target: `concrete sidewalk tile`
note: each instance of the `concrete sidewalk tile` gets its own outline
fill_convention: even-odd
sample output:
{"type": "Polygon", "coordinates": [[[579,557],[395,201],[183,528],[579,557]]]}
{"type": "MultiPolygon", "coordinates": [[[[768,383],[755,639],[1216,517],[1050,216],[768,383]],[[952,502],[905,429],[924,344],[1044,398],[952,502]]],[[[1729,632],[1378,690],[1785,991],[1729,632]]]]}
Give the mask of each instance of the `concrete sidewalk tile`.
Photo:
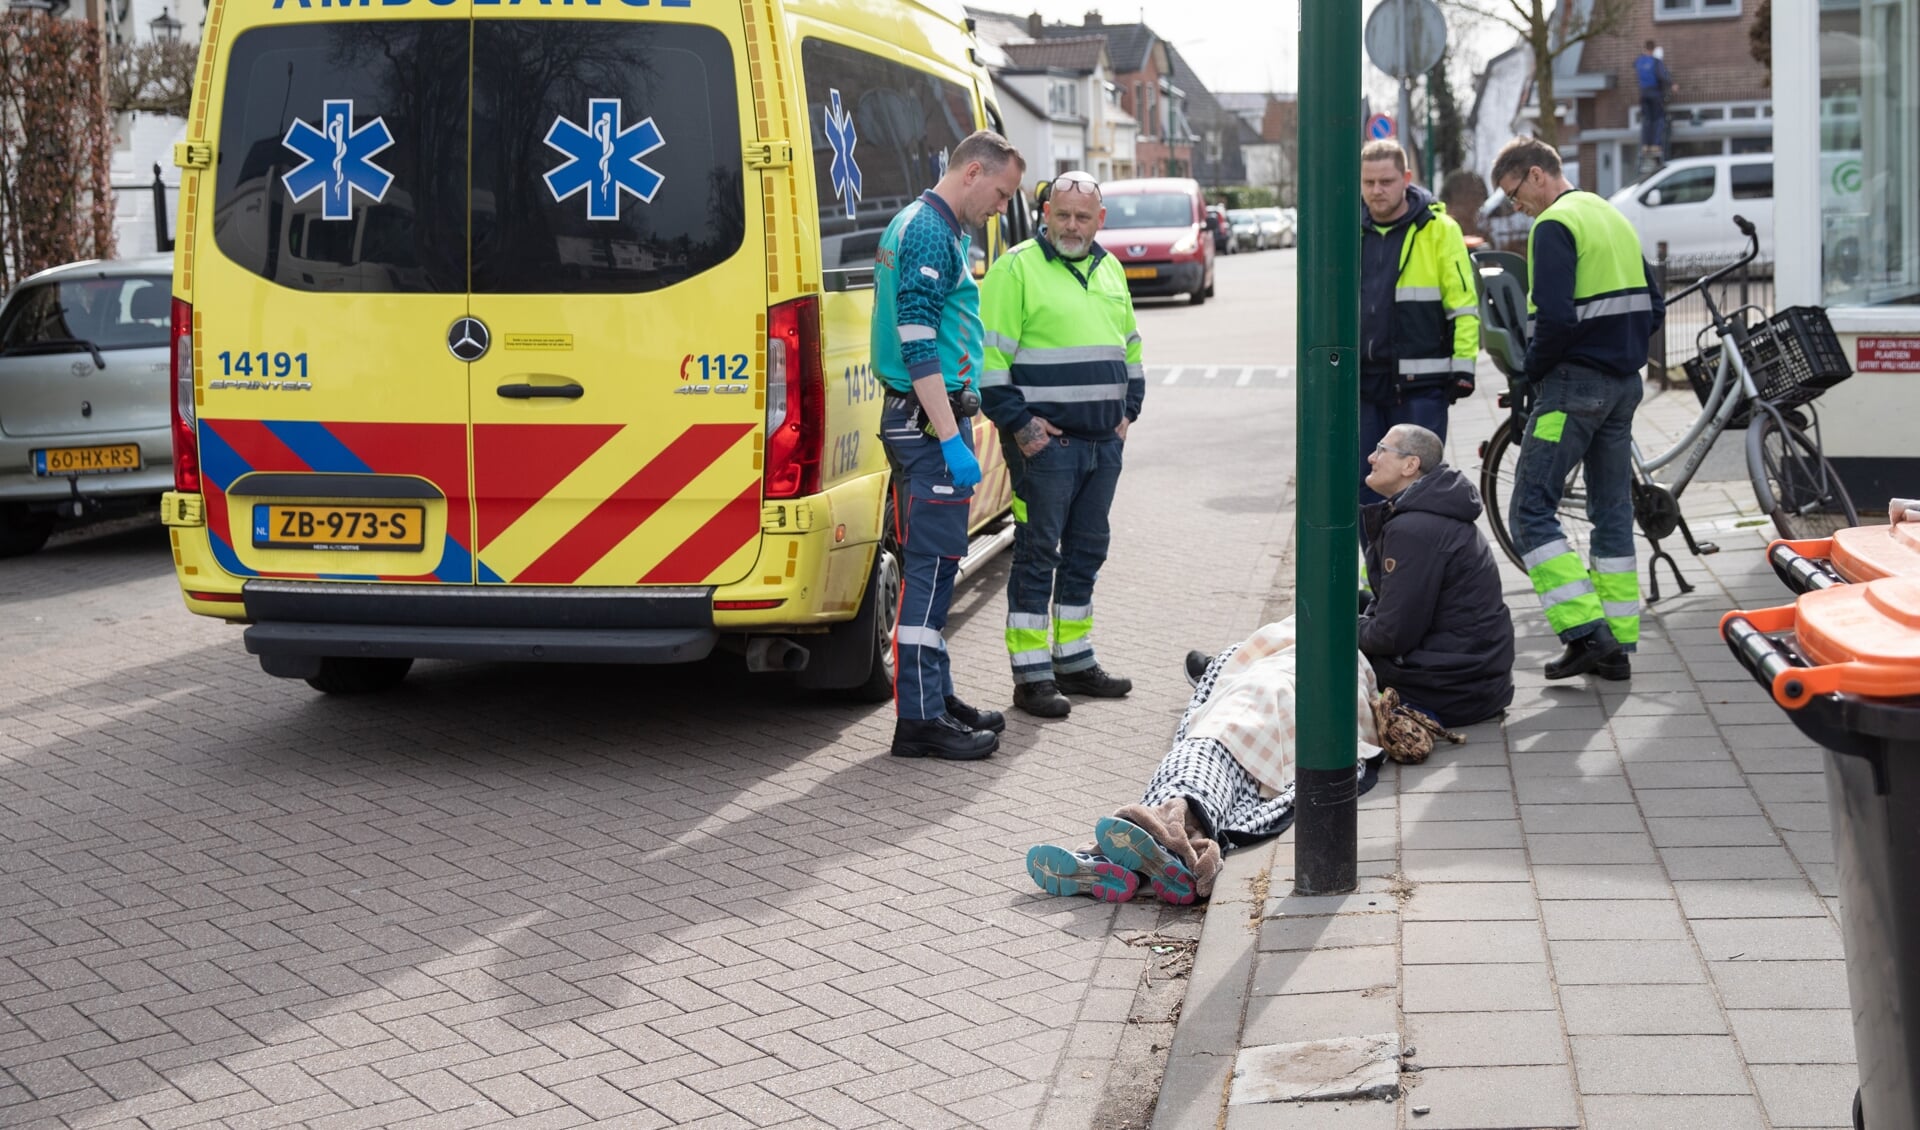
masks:
{"type": "Polygon", "coordinates": [[[1642,788],[1636,783],[1637,799],[1644,814],[1650,818],[1693,817],[1762,816],[1762,811],[1759,803],[1745,787],[1642,788]]]}
{"type": "Polygon", "coordinates": [[[1463,766],[1430,762],[1421,765],[1400,767],[1400,791],[1403,796],[1422,793],[1506,792],[1511,784],[1506,766],[1463,766]]]}
{"type": "Polygon", "coordinates": [[[1799,865],[1789,852],[1782,846],[1754,846],[1750,847],[1664,848],[1660,854],[1670,876],[1676,881],[1739,879],[1800,879],[1801,873],[1799,865]]]}
{"type": "Polygon", "coordinates": [[[1792,854],[1803,864],[1830,864],[1835,862],[1834,846],[1831,834],[1824,832],[1782,832],[1780,836],[1792,854]]]}
{"type": "Polygon", "coordinates": [[[1744,1059],[1751,1064],[1804,1064],[1831,1063],[1852,1065],[1856,1062],[1854,1025],[1850,1009],[1801,1009],[1797,1010],[1730,1010],[1728,1017],[1744,1059]]]}
{"type": "Polygon", "coordinates": [[[1467,1012],[1551,1010],[1554,1006],[1553,992],[1545,964],[1409,965],[1400,970],[1403,1010],[1409,1014],[1421,1012],[1467,1012]]]}
{"type": "Polygon", "coordinates": [[[1161,1084],[1151,1124],[1152,1130],[1187,1130],[1192,1127],[1217,1126],[1221,1110],[1225,1108],[1226,1091],[1238,1050],[1237,1044],[1230,1053],[1219,1055],[1174,1055],[1170,1057],[1161,1084]]]}
{"type": "Polygon", "coordinates": [[[1213,929],[1203,928],[1195,955],[1180,1023],[1176,1027],[1173,1055],[1231,1055],[1237,1050],[1248,985],[1256,955],[1253,934],[1244,928],[1244,918],[1228,911],[1213,919],[1213,929]]]}
{"type": "Polygon", "coordinates": [[[1504,1130],[1511,1127],[1532,1130],[1558,1130],[1580,1126],[1574,1081],[1568,1065],[1476,1068],[1438,1068],[1418,1074],[1413,1090],[1401,1101],[1404,1106],[1424,1105],[1430,1108],[1428,1115],[1408,1117],[1407,1125],[1425,1130],[1504,1130]]]}
{"type": "Polygon", "coordinates": [[[1659,862],[1650,837],[1643,832],[1625,833],[1528,834],[1526,838],[1528,857],[1533,865],[1570,864],[1655,864],[1659,862]]]}
{"type": "Polygon", "coordinates": [[[1632,1096],[1618,1095],[1587,1095],[1582,1100],[1587,1130],[1665,1130],[1670,1127],[1691,1130],[1765,1130],[1766,1125],[1758,1100],[1749,1095],[1632,1096]]]}
{"type": "Polygon", "coordinates": [[[1319,916],[1349,913],[1367,914],[1390,910],[1397,904],[1394,896],[1388,892],[1389,881],[1384,877],[1361,876],[1358,881],[1358,887],[1353,893],[1334,895],[1298,895],[1289,893],[1276,875],[1275,887],[1280,893],[1270,896],[1263,910],[1263,918],[1305,916],[1319,916]]]}
{"type": "Polygon", "coordinates": [[[1622,804],[1521,804],[1519,813],[1522,826],[1527,833],[1557,833],[1562,834],[1640,832],[1646,831],[1637,805],[1626,803],[1622,804]]]}
{"type": "Polygon", "coordinates": [[[1748,725],[1761,725],[1779,721],[1779,708],[1771,701],[1762,702],[1742,701],[1743,702],[1706,703],[1706,713],[1717,724],[1723,726],[1748,725]]]}
{"type": "Polygon", "coordinates": [[[1748,879],[1701,880],[1678,881],[1673,884],[1684,912],[1690,918],[1776,918],[1825,916],[1819,898],[1804,880],[1748,879]]]}
{"type": "Polygon", "coordinates": [[[1531,920],[1538,918],[1532,886],[1525,883],[1491,883],[1487,884],[1438,884],[1418,886],[1401,911],[1404,922],[1431,921],[1531,920]]]}
{"type": "Polygon", "coordinates": [[[1623,775],[1624,766],[1618,755],[1610,750],[1600,749],[1579,750],[1581,751],[1516,753],[1512,756],[1511,773],[1516,781],[1530,778],[1553,777],[1618,777],[1623,775]]]}
{"type": "Polygon", "coordinates": [[[1608,984],[1616,985],[1689,984],[1705,983],[1708,978],[1690,941],[1567,940],[1550,942],[1549,950],[1557,981],[1562,986],[1608,984]]]}
{"type": "Polygon", "coordinates": [[[1650,865],[1592,865],[1554,864],[1534,866],[1534,883],[1541,899],[1663,899],[1671,896],[1671,885],[1662,868],[1650,865]]]}
{"type": "Polygon", "coordinates": [[[1749,773],[1747,783],[1761,802],[1768,805],[1797,802],[1826,804],[1828,796],[1824,772],[1790,772],[1786,773],[1749,773]]]}
{"type": "Polygon", "coordinates": [[[1617,752],[1617,744],[1610,733],[1604,729],[1586,730],[1568,729],[1508,735],[1508,743],[1515,756],[1565,752],[1617,752]]]}
{"type": "Polygon", "coordinates": [[[1401,938],[1401,966],[1436,964],[1513,964],[1542,963],[1547,959],[1538,924],[1530,921],[1507,921],[1435,922],[1411,921],[1403,924],[1401,938]]]}
{"type": "Polygon", "coordinates": [[[1819,1009],[1848,1007],[1850,998],[1844,961],[1819,960],[1771,961],[1708,961],[1708,969],[1727,1009],[1819,1009]]]}
{"type": "Polygon", "coordinates": [[[1256,948],[1264,952],[1331,949],[1348,947],[1392,945],[1400,939],[1399,915],[1389,912],[1370,914],[1354,914],[1262,920],[1256,948]]]}
{"type": "Polygon", "coordinates": [[[1359,990],[1396,984],[1397,978],[1397,957],[1393,945],[1310,951],[1288,951],[1258,955],[1249,992],[1253,995],[1294,995],[1359,990]]]}
{"type": "Polygon", "coordinates": [[[1398,1114],[1397,1105],[1392,1102],[1372,1101],[1347,1102],[1263,1103],[1231,1107],[1225,1124],[1226,1130],[1363,1130],[1395,1130],[1398,1114]]]}
{"type": "Polygon", "coordinates": [[[1552,697],[1542,706],[1509,706],[1504,730],[1510,736],[1558,731],[1573,731],[1590,732],[1602,729],[1607,725],[1607,718],[1589,691],[1574,684],[1563,683],[1556,687],[1550,685],[1545,692],[1552,697]]]}
{"type": "Polygon", "coordinates": [[[1411,823],[1505,819],[1514,816],[1514,799],[1507,791],[1495,792],[1414,794],[1401,797],[1400,816],[1403,825],[1411,823]]]}
{"type": "Polygon", "coordinates": [[[1744,783],[1739,768],[1731,759],[1676,761],[1637,761],[1629,763],[1626,774],[1636,792],[1646,790],[1738,788],[1744,783]]]}
{"type": "Polygon", "coordinates": [[[1560,985],[1560,1005],[1566,1030],[1571,1034],[1603,1035],[1724,1034],[1728,1029],[1712,987],[1704,983],[1695,985],[1649,984],[1591,985],[1560,985]]]}
{"type": "Polygon", "coordinates": [[[1820,745],[1791,725],[1779,725],[1777,719],[1774,723],[1752,725],[1740,724],[1723,726],[1719,729],[1731,750],[1786,749],[1805,751],[1822,758],[1827,755],[1820,745]]]}
{"type": "Polygon", "coordinates": [[[1537,777],[1530,776],[1516,779],[1515,791],[1520,803],[1528,805],[1551,804],[1579,805],[1632,803],[1633,796],[1625,778],[1617,776],[1587,777],[1537,777]]]}
{"type": "Polygon", "coordinates": [[[1760,748],[1743,748],[1735,746],[1731,754],[1747,774],[1795,773],[1825,773],[1825,754],[1818,747],[1760,748]]]}
{"type": "Polygon", "coordinates": [[[1743,959],[1749,961],[1814,960],[1843,960],[1844,954],[1840,929],[1829,917],[1811,918],[1701,920],[1690,924],[1701,952],[1709,962],[1743,959]]]}
{"type": "Polygon", "coordinates": [[[1399,1017],[1395,994],[1359,990],[1333,993],[1278,996],[1257,996],[1250,998],[1241,1046],[1258,1046],[1362,1035],[1397,1030],[1399,1017]]]}
{"type": "Polygon", "coordinates": [[[1817,802],[1762,802],[1768,816],[1782,832],[1831,832],[1830,810],[1825,800],[1817,802]]]}
{"type": "Polygon", "coordinates": [[[1760,846],[1778,843],[1779,837],[1765,817],[1753,816],[1700,817],[1701,816],[1648,818],[1646,825],[1658,847],[1709,846],[1760,846]]]}
{"type": "Polygon", "coordinates": [[[1401,853],[1402,871],[1409,880],[1420,883],[1463,882],[1525,882],[1529,878],[1525,851],[1515,849],[1437,849],[1405,850],[1401,853]]]}
{"type": "Polygon", "coordinates": [[[1775,1127],[1850,1127],[1852,1102],[1859,1083],[1858,1069],[1850,1065],[1755,1065],[1750,1070],[1764,1110],[1775,1127]]]}
{"type": "Polygon", "coordinates": [[[1652,899],[1647,900],[1542,900],[1541,910],[1547,936],[1551,941],[1574,940],[1684,940],[1688,935],[1676,901],[1652,899]]]}
{"type": "Polygon", "coordinates": [[[1719,732],[1713,720],[1701,715],[1669,715],[1665,716],[1641,716],[1614,718],[1610,724],[1617,740],[1636,738],[1653,738],[1664,739],[1690,737],[1719,737],[1719,732]]]}
{"type": "Polygon", "coordinates": [[[1622,761],[1628,764],[1695,762],[1714,762],[1727,760],[1731,757],[1725,742],[1716,737],[1692,737],[1660,739],[1632,739],[1617,743],[1622,761]]]}
{"type": "Polygon", "coordinates": [[[1515,1066],[1563,1064],[1567,1062],[1566,1046],[1557,1011],[1422,1013],[1407,1016],[1406,1042],[1417,1050],[1411,1061],[1424,1068],[1515,1066]]]}
{"type": "Polygon", "coordinates": [[[1521,822],[1511,817],[1497,820],[1426,822],[1409,825],[1400,838],[1400,847],[1411,850],[1512,848],[1522,846],[1521,822]]]}
{"type": "Polygon", "coordinates": [[[1651,1095],[1750,1094],[1750,1088],[1735,1041],[1724,1035],[1582,1035],[1570,1037],[1574,1065],[1581,1094],[1651,1095]]]}

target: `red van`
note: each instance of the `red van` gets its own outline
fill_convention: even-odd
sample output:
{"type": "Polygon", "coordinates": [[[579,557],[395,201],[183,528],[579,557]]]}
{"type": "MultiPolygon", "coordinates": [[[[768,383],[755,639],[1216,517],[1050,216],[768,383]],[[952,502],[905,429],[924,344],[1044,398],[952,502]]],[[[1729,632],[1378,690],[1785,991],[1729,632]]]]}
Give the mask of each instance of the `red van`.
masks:
{"type": "Polygon", "coordinates": [[[1097,238],[1103,247],[1122,262],[1131,292],[1135,297],[1185,295],[1197,306],[1213,295],[1216,248],[1206,225],[1206,206],[1198,182],[1190,178],[1148,178],[1110,182],[1102,186],[1107,218],[1097,238]]]}

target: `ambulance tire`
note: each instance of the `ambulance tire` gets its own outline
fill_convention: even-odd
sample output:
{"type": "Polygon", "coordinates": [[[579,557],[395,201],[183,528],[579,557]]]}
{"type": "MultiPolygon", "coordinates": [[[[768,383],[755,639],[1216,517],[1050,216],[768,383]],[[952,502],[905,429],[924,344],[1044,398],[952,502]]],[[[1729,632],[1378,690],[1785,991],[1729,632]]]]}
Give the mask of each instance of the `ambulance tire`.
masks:
{"type": "Polygon", "coordinates": [[[0,558],[29,555],[38,551],[48,539],[56,523],[56,515],[51,512],[32,512],[23,503],[0,507],[0,558]]]}
{"type": "Polygon", "coordinates": [[[321,658],[319,674],[305,680],[315,690],[334,695],[372,694],[390,690],[401,685],[414,661],[411,657],[351,657],[329,656],[321,658]]]}
{"type": "Polygon", "coordinates": [[[831,627],[822,646],[814,643],[810,660],[799,676],[799,684],[806,688],[827,690],[848,701],[875,703],[889,700],[893,694],[895,658],[893,639],[902,580],[899,547],[893,532],[892,509],[889,505],[882,541],[877,546],[864,597],[853,619],[831,627]]]}

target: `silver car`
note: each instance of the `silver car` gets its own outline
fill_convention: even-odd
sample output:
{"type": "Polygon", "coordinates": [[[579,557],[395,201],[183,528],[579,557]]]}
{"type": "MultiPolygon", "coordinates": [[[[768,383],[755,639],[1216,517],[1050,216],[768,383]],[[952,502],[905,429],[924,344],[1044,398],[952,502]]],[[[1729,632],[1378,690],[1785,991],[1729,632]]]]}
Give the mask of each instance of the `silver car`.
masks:
{"type": "Polygon", "coordinates": [[[170,409],[171,256],[152,256],[121,261],[86,261],[49,269],[21,281],[0,305],[0,557],[30,554],[43,546],[58,516],[151,508],[173,483],[170,409]]]}

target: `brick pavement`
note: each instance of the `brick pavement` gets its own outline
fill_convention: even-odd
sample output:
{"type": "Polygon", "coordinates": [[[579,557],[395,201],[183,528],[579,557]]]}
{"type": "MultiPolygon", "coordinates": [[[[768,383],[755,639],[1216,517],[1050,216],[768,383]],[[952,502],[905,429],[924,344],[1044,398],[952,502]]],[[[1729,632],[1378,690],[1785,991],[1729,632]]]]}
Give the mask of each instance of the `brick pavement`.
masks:
{"type": "MultiPolygon", "coordinates": [[[[691,668],[546,668],[423,663],[395,695],[336,700],[261,674],[233,629],[183,612],[157,526],[67,540],[0,569],[0,1083],[0,1123],[10,1127],[563,1127],[1090,1127],[1119,1121],[1100,1101],[1130,1081],[1110,1079],[1116,1047],[1170,1042],[1167,1006],[1140,1014],[1135,993],[1155,955],[1127,942],[1159,929],[1198,931],[1199,913],[1046,898],[1022,868],[1030,843],[1087,837],[1092,819],[1137,798],[1188,693],[1178,663],[1187,646],[1230,637],[1257,620],[1283,557],[1290,401],[1270,388],[1156,389],[1131,443],[1113,553],[1099,590],[1102,657],[1140,684],[1131,700],[1085,705],[1064,725],[1013,718],[1002,755],[979,767],[890,760],[891,711],[807,699],[724,658],[691,668]]],[[[1001,564],[962,588],[952,633],[960,690],[981,705],[1007,701],[1001,564]]]]}
{"type": "MultiPolygon", "coordinates": [[[[1771,527],[1758,521],[1742,462],[1716,456],[1740,481],[1695,484],[1682,500],[1697,532],[1721,542],[1719,556],[1679,559],[1696,590],[1650,608],[1631,684],[1545,682],[1539,668],[1557,649],[1522,573],[1501,559],[1521,643],[1515,702],[1504,721],[1471,727],[1467,745],[1439,747],[1422,767],[1389,767],[1359,812],[1360,889],[1345,898],[1292,898],[1293,837],[1230,857],[1207,920],[1154,1127],[1163,1130],[1224,1124],[1227,1130],[1564,1127],[1639,1129],[1848,1127],[1856,1072],[1820,749],[1797,732],[1723,648],[1715,627],[1725,609],[1783,604],[1792,599],[1760,557],[1771,527]],[[1234,1055],[1241,1046],[1399,1031],[1420,1068],[1397,1103],[1224,1105],[1234,1055]]],[[[1493,427],[1496,409],[1486,393],[1454,410],[1450,462],[1477,468],[1476,445],[1493,427]]],[[[1682,392],[1649,399],[1635,429],[1644,444],[1679,434],[1695,405],[1682,392]]]]}

